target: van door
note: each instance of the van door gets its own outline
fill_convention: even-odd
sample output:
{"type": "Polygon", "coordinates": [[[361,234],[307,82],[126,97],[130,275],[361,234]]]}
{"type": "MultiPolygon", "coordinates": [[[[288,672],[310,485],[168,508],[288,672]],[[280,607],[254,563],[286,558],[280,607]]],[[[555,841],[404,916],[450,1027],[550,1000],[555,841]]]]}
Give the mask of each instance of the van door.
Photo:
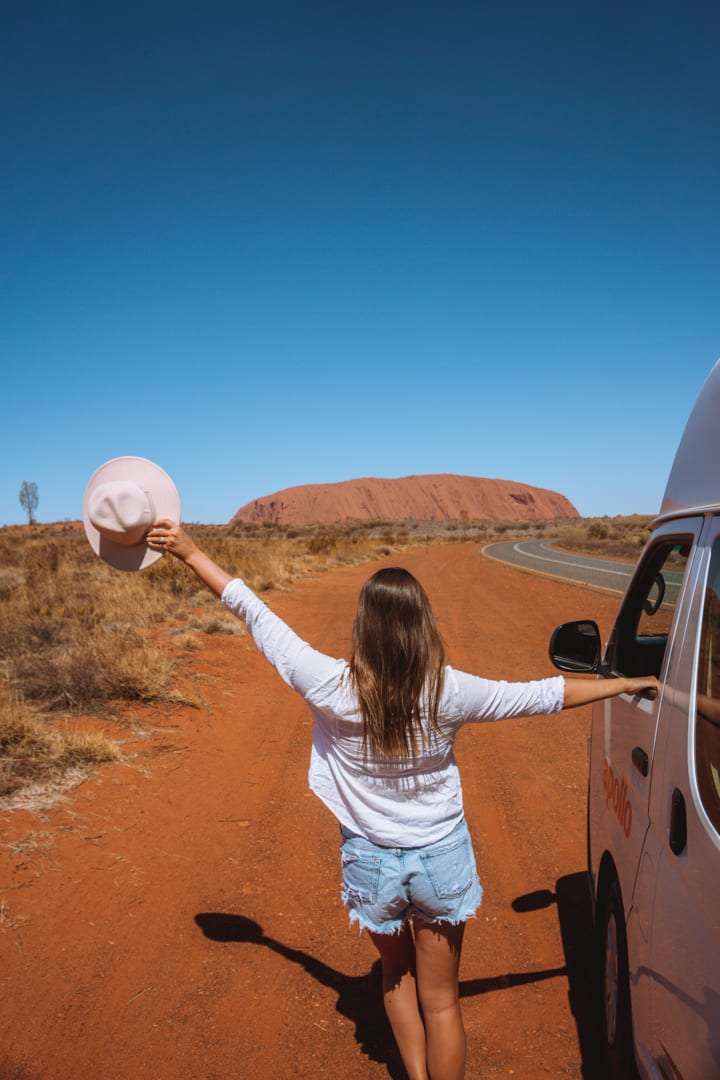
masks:
{"type": "MultiPolygon", "coordinates": [[[[605,664],[613,673],[626,676],[657,675],[661,685],[656,699],[623,695],[597,704],[593,710],[590,767],[588,835],[590,868],[598,901],[602,906],[611,878],[617,877],[631,967],[630,979],[633,1016],[637,1019],[636,1032],[646,1029],[649,1004],[646,988],[633,977],[632,966],[646,961],[648,913],[644,901],[635,895],[636,879],[649,823],[650,790],[658,719],[664,708],[665,683],[673,651],[677,623],[683,621],[682,597],[694,547],[702,526],[702,517],[677,523],[671,521],[657,530],[646,547],[622,603],[606,649],[605,664]],[[602,864],[607,872],[602,884],[599,879],[602,864]]],[[[643,859],[643,866],[654,882],[650,860],[643,859]]]]}
{"type": "Polygon", "coordinates": [[[625,900],[629,902],[648,820],[650,769],[654,751],[657,717],[662,704],[663,679],[668,659],[666,653],[687,562],[701,524],[700,518],[695,523],[698,532],[690,531],[684,522],[682,531],[670,524],[659,530],[645,550],[627,591],[613,628],[605,655],[605,665],[612,674],[627,676],[655,675],[662,681],[657,700],[623,695],[596,705],[593,714],[591,761],[590,838],[596,854],[591,859],[591,870],[602,849],[612,851],[621,867],[620,882],[625,900]]]}
{"type": "Polygon", "coordinates": [[[647,966],[652,1034],[652,1055],[667,1076],[699,1079],[720,1075],[720,521],[712,519],[702,546],[703,558],[694,583],[690,616],[666,694],[667,721],[658,733],[657,759],[651,796],[652,839],[648,846],[657,848],[654,900],[651,919],[649,961],[647,966]]]}

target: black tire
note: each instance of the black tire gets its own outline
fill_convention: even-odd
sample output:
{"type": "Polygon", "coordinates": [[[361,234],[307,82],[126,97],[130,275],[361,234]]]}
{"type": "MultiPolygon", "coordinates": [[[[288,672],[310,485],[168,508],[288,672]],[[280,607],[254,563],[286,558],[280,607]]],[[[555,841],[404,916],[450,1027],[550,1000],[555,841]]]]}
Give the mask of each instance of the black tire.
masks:
{"type": "Polygon", "coordinates": [[[634,1057],[627,943],[623,902],[618,879],[613,878],[604,892],[598,912],[597,970],[601,1012],[602,1045],[605,1063],[605,1074],[609,1080],[633,1080],[637,1075],[634,1057]]]}

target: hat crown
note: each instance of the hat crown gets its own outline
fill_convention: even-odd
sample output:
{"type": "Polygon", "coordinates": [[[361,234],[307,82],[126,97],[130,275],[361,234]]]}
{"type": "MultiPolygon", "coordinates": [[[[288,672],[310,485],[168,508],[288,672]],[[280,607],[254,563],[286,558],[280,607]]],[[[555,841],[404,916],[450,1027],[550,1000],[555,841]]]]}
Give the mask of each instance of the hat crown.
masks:
{"type": "Polygon", "coordinates": [[[155,519],[155,512],[152,498],[149,492],[131,481],[117,480],[110,480],[98,485],[90,496],[87,509],[90,522],[101,535],[118,543],[126,545],[139,544],[155,519]]]}

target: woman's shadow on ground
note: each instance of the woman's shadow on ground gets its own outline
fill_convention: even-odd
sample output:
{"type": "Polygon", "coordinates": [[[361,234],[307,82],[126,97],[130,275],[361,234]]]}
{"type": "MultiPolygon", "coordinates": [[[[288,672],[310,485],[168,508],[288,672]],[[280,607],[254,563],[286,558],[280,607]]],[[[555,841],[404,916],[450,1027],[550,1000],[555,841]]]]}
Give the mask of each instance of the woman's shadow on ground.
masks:
{"type": "MultiPolygon", "coordinates": [[[[505,990],[511,987],[558,977],[568,977],[570,1005],[577,1025],[583,1063],[582,1076],[586,1080],[601,1080],[597,1068],[597,1029],[594,1017],[589,959],[592,939],[592,922],[585,874],[578,873],[558,880],[555,891],[541,890],[516,899],[513,903],[514,910],[527,913],[557,903],[566,963],[561,967],[531,972],[520,972],[460,981],[460,995],[465,997],[505,990]]],[[[217,913],[199,913],[194,920],[208,939],[225,943],[234,942],[267,948],[302,967],[321,984],[330,988],[337,994],[336,1010],[354,1024],[356,1041],[369,1059],[385,1065],[392,1080],[407,1080],[382,1004],[380,960],[376,961],[362,977],[343,974],[311,955],[266,935],[258,923],[241,915],[217,913]]]]}
{"type": "Polygon", "coordinates": [[[337,993],[336,1010],[355,1025],[355,1039],[370,1060],[385,1064],[393,1080],[407,1080],[383,1007],[381,989],[381,969],[379,958],[362,977],[343,974],[303,951],[289,946],[266,935],[258,923],[241,915],[214,913],[200,913],[194,919],[207,938],[221,942],[239,942],[264,947],[303,967],[317,981],[337,993]]]}

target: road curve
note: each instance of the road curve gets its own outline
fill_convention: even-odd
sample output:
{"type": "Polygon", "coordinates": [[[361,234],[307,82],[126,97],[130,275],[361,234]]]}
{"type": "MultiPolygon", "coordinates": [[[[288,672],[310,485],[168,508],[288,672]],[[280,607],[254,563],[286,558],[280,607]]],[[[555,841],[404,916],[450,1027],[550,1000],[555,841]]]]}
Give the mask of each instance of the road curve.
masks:
{"type": "Polygon", "coordinates": [[[623,595],[634,570],[635,563],[615,561],[570,553],[552,548],[553,538],[549,539],[493,543],[483,548],[483,553],[491,558],[514,565],[529,571],[560,578],[623,595]]]}

